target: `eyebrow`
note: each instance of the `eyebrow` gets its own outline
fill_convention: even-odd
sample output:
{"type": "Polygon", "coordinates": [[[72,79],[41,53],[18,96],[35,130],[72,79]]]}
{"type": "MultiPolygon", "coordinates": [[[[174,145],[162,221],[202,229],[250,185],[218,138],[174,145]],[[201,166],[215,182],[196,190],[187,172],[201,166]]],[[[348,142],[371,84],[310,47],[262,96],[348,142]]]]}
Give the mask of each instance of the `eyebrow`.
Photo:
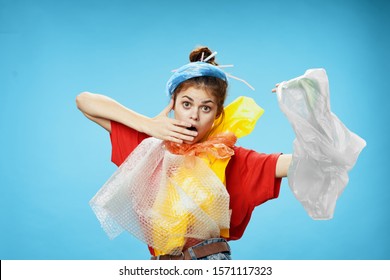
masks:
{"type": "MultiPolygon", "coordinates": [[[[205,100],[200,103],[204,104],[211,103],[216,103],[210,99],[209,100],[205,100]]],[[[195,102],[193,101],[195,100],[190,97],[186,95],[182,96],[182,98],[186,98],[193,102],[195,102]]]]}

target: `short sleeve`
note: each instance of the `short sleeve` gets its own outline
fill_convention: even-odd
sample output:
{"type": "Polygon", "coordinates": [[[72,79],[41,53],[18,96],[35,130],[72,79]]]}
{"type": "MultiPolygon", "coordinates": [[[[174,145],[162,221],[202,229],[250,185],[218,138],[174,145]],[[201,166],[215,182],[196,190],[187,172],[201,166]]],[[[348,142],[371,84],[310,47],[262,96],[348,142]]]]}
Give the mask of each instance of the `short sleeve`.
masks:
{"type": "Polygon", "coordinates": [[[230,207],[232,211],[230,234],[232,239],[237,239],[241,237],[250,219],[252,213],[255,207],[271,199],[277,198],[279,194],[281,182],[281,178],[275,178],[276,164],[280,154],[269,154],[259,153],[255,151],[239,147],[235,147],[235,153],[228,165],[226,171],[226,179],[227,189],[230,195],[230,207]]]}
{"type": "Polygon", "coordinates": [[[149,135],[140,132],[122,124],[111,120],[111,131],[110,135],[111,143],[112,148],[111,161],[119,167],[123,162],[138,145],[145,139],[149,137],[149,135]]]}

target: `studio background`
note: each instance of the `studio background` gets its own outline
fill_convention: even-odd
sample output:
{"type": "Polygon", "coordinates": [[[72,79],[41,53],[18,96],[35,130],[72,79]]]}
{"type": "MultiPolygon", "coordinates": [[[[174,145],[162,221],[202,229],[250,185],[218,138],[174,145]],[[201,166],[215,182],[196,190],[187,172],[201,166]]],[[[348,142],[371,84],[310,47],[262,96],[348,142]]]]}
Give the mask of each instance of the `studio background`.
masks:
{"type": "Polygon", "coordinates": [[[145,245],[126,233],[113,240],[108,239],[87,203],[117,168],[110,160],[110,140],[107,132],[84,117],[76,108],[75,96],[82,91],[102,93],[145,115],[156,116],[166,105],[165,84],[172,70],[188,62],[188,54],[197,45],[206,45],[217,52],[218,63],[235,65],[229,72],[248,81],[257,89],[253,92],[243,84],[233,80],[230,84],[228,103],[240,95],[252,96],[266,111],[251,135],[239,141],[239,145],[267,153],[278,152],[291,153],[294,135],[288,121],[278,107],[276,97],[271,91],[275,83],[302,75],[309,68],[325,68],[329,78],[332,110],[348,128],[366,140],[367,144],[350,174],[350,181],[337,203],[334,219],[327,221],[312,221],[290,191],[286,178],[283,182],[279,198],[257,207],[242,240],[231,242],[234,259],[390,259],[390,190],[388,185],[389,95],[387,88],[389,69],[389,2],[368,0],[350,1],[272,1],[203,1],[162,1],[88,0],[54,1],[0,0],[0,123],[1,127],[0,240],[0,259],[146,259],[150,256],[145,245]]]}

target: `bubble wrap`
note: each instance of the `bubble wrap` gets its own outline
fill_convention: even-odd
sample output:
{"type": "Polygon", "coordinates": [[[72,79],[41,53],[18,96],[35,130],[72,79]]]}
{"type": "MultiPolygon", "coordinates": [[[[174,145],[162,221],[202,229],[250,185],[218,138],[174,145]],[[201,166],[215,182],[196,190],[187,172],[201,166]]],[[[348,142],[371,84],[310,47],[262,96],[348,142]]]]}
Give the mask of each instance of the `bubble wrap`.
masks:
{"type": "Polygon", "coordinates": [[[165,150],[162,141],[154,138],[148,138],[143,141],[133,152],[90,201],[91,206],[104,229],[110,238],[114,238],[125,230],[150,246],[166,254],[180,254],[184,246],[192,246],[191,242],[220,236],[220,231],[229,228],[230,221],[229,204],[229,196],[224,185],[202,159],[171,154],[165,150]]]}
{"type": "Polygon", "coordinates": [[[310,69],[302,76],[280,84],[277,90],[278,101],[281,109],[287,117],[293,128],[296,135],[293,145],[293,158],[288,173],[288,183],[297,199],[301,202],[308,214],[314,219],[329,219],[333,217],[336,201],[341,194],[348,182],[348,172],[354,165],[361,151],[366,144],[364,140],[349,130],[330,110],[328,78],[324,69],[310,69]]]}

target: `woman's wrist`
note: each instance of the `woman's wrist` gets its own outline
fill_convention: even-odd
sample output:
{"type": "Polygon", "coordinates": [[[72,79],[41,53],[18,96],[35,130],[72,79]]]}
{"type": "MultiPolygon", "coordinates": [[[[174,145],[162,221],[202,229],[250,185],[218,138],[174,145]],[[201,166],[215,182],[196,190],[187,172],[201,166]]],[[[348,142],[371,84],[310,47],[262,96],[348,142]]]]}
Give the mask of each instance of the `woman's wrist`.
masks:
{"type": "Polygon", "coordinates": [[[148,117],[143,115],[138,115],[136,123],[134,129],[135,129],[140,132],[143,133],[150,135],[151,135],[151,118],[148,117]]]}

